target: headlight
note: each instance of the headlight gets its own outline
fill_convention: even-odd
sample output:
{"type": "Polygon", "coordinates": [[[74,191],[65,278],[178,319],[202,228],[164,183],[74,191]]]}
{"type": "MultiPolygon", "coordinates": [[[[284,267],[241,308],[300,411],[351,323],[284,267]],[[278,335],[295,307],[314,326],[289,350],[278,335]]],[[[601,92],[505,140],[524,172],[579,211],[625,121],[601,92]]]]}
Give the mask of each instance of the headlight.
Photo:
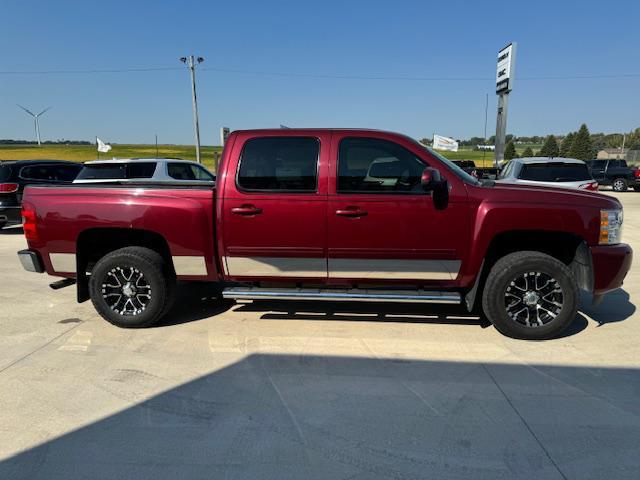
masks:
{"type": "Polygon", "coordinates": [[[599,244],[603,244],[607,245],[620,243],[622,230],[623,218],[623,209],[617,209],[615,210],[601,210],[600,221],[600,225],[599,244]]]}

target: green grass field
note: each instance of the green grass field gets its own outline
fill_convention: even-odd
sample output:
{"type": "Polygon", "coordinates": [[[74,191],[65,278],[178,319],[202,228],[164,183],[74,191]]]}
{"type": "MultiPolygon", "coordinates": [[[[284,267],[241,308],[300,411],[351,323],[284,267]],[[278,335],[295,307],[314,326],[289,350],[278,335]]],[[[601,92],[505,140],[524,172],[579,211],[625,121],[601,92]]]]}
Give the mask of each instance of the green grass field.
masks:
{"type": "MultiPolygon", "coordinates": [[[[44,145],[40,147],[36,145],[0,145],[0,160],[50,159],[65,160],[83,162],[98,159],[95,145],[44,145]]],[[[100,159],[120,158],[151,157],[156,157],[156,145],[138,145],[116,144],[108,154],[100,153],[100,159]]],[[[196,160],[195,147],[187,145],[158,145],[157,156],[161,157],[178,158],[190,160],[196,160]]],[[[221,147],[203,146],[201,152],[203,163],[211,170],[214,166],[214,152],[221,152],[221,147]]]]}
{"type": "MultiPolygon", "coordinates": [[[[40,147],[36,145],[0,145],[0,160],[51,159],[68,160],[81,162],[98,159],[95,145],[44,145],[40,147]]],[[[100,158],[113,158],[156,157],[156,145],[115,144],[109,154],[101,154],[100,158]]],[[[467,149],[462,149],[457,152],[440,152],[447,158],[454,160],[473,160],[478,167],[489,167],[493,166],[494,153],[489,151],[484,152],[467,149]]],[[[158,145],[157,156],[162,157],[178,158],[190,160],[195,160],[195,148],[190,145],[158,145]]],[[[208,168],[214,170],[214,152],[221,153],[221,147],[203,146],[201,150],[203,162],[208,168]]],[[[540,145],[518,145],[517,150],[519,155],[527,146],[531,146],[534,150],[540,149],[540,145]]]]}

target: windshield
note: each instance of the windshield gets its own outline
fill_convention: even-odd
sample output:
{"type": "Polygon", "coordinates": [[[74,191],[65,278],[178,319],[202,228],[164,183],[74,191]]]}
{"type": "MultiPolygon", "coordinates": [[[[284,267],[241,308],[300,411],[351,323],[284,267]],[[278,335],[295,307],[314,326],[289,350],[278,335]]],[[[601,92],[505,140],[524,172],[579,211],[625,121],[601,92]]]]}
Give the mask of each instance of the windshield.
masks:
{"type": "Polygon", "coordinates": [[[449,168],[453,173],[464,181],[473,185],[479,185],[482,183],[480,181],[471,175],[466,172],[461,168],[450,160],[431,148],[423,145],[418,142],[414,142],[429,153],[437,158],[449,168]]]}

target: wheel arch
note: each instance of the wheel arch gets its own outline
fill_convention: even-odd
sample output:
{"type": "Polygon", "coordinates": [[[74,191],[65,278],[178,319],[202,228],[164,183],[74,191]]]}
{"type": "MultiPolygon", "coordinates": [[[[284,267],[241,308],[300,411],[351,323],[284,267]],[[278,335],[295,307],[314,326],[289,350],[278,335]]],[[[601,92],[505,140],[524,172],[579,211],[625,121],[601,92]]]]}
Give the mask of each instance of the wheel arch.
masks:
{"type": "Polygon", "coordinates": [[[121,248],[135,246],[148,248],[158,253],[162,257],[170,271],[175,275],[173,263],[169,245],[163,236],[150,230],[125,228],[99,228],[86,229],[78,235],[76,246],[77,280],[77,290],[78,302],[83,302],[89,299],[88,277],[86,272],[101,258],[111,252],[121,248]]]}
{"type": "Polygon", "coordinates": [[[485,281],[493,265],[501,258],[508,254],[520,251],[535,251],[549,255],[559,260],[569,267],[575,277],[579,288],[592,292],[593,280],[593,269],[591,263],[591,256],[587,245],[584,239],[576,234],[560,231],[519,230],[502,232],[494,237],[489,244],[478,273],[472,287],[465,296],[466,308],[471,311],[475,308],[477,299],[482,297],[482,293],[485,281]]]}

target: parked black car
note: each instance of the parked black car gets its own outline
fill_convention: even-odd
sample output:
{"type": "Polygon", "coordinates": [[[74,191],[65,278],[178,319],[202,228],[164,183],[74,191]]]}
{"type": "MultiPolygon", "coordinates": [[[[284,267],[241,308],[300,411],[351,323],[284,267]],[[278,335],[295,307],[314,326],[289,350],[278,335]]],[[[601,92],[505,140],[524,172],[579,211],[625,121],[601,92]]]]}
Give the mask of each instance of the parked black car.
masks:
{"type": "Polygon", "coordinates": [[[0,162],[0,229],[7,225],[21,224],[21,202],[25,185],[45,185],[50,184],[59,185],[72,183],[82,168],[82,164],[64,161],[48,160],[25,160],[23,161],[6,161],[0,162]]]}
{"type": "Polygon", "coordinates": [[[626,160],[620,160],[616,159],[608,160],[589,160],[585,162],[589,168],[594,179],[601,185],[610,185],[614,191],[619,192],[626,191],[629,187],[633,187],[636,191],[640,191],[640,182],[637,183],[637,179],[633,170],[627,165],[626,160]]]}

